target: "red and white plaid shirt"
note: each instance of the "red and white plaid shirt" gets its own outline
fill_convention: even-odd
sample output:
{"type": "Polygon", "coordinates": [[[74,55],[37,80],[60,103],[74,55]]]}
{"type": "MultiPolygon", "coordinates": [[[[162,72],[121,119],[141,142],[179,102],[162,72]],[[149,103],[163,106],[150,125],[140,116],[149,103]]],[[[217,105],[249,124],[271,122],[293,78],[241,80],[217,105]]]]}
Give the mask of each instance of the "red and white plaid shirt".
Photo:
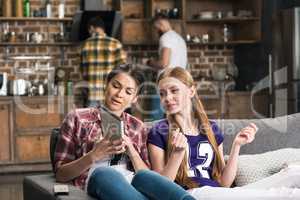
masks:
{"type": "MultiPolygon", "coordinates": [[[[77,109],[69,113],[64,120],[61,127],[55,152],[54,162],[55,164],[55,172],[62,165],[68,163],[77,159],[81,157],[93,149],[95,141],[102,137],[101,123],[101,119],[100,110],[97,108],[84,108],[80,109],[77,109]]],[[[122,115],[123,122],[124,120],[125,133],[131,140],[135,148],[145,163],[150,166],[148,155],[147,144],[147,129],[143,122],[132,116],[124,112],[122,115]]],[[[88,173],[88,170],[79,176],[72,180],[73,184],[79,188],[84,189],[88,173]]]]}

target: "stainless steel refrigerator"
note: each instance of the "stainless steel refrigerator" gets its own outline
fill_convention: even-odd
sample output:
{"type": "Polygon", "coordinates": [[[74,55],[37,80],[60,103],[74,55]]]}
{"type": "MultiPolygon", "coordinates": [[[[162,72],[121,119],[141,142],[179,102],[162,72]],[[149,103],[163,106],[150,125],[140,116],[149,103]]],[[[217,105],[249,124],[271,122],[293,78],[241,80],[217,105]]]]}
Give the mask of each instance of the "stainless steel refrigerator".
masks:
{"type": "Polygon", "coordinates": [[[284,9],[280,10],[273,19],[272,24],[273,37],[272,40],[273,42],[269,65],[271,78],[271,92],[273,99],[271,110],[273,116],[280,116],[300,112],[300,7],[293,7],[295,8],[284,9]]]}

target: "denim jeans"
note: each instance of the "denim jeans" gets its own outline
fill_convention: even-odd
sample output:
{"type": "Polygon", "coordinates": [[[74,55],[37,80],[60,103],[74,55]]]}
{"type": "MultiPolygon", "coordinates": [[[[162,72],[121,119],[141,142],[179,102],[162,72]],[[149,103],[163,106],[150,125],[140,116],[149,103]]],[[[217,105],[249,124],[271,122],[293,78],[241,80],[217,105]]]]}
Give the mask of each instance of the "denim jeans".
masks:
{"type": "Polygon", "coordinates": [[[138,172],[134,177],[131,184],[124,178],[122,174],[115,169],[110,167],[99,167],[92,173],[90,178],[88,184],[87,190],[88,194],[100,200],[166,200],[195,200],[185,190],[173,182],[162,176],[152,171],[148,170],[142,170],[138,172]]]}
{"type": "Polygon", "coordinates": [[[159,120],[165,118],[164,115],[164,110],[161,105],[160,100],[160,96],[157,94],[152,94],[152,96],[150,102],[150,106],[151,110],[150,117],[152,121],[157,120],[159,120]]]}
{"type": "Polygon", "coordinates": [[[99,106],[100,102],[95,100],[88,100],[88,103],[86,107],[95,107],[99,106]]]}

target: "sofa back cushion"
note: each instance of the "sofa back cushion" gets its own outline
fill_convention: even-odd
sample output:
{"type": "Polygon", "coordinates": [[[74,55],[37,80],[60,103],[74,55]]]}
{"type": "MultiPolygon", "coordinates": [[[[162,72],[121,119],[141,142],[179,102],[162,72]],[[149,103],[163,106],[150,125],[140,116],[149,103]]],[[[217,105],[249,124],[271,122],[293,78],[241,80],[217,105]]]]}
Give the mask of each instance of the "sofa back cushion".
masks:
{"type": "Polygon", "coordinates": [[[224,120],[217,120],[217,123],[220,127],[224,134],[224,153],[229,154],[231,148],[232,142],[236,135],[242,128],[246,126],[251,122],[255,123],[259,129],[253,142],[242,147],[241,150],[241,154],[254,154],[266,152],[288,147],[293,148],[300,148],[300,113],[295,114],[273,118],[243,120],[236,120],[232,119],[224,120]]]}
{"type": "Polygon", "coordinates": [[[235,180],[236,186],[243,186],[257,181],[270,176],[278,172],[282,169],[289,164],[300,161],[300,148],[284,148],[273,151],[269,151],[261,154],[243,155],[239,156],[238,164],[239,162],[237,173],[235,180]]]}

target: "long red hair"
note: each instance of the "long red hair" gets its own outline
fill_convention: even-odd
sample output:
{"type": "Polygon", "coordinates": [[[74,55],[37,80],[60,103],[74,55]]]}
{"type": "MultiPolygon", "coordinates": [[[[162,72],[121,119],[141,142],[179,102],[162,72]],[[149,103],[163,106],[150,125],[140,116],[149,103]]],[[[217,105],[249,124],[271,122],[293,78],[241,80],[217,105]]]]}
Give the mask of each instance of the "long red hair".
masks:
{"type": "MultiPolygon", "coordinates": [[[[196,93],[191,100],[192,106],[192,111],[191,116],[195,118],[199,124],[196,124],[201,128],[200,133],[206,136],[213,149],[215,156],[213,165],[212,178],[220,183],[221,172],[223,168],[223,164],[216,140],[209,121],[207,115],[205,111],[202,103],[197,93],[196,93]]],[[[196,86],[192,77],[190,73],[184,69],[179,67],[169,68],[160,73],[157,80],[157,84],[161,80],[165,78],[170,77],[175,78],[183,83],[188,87],[191,88],[196,86]]],[[[188,177],[187,158],[186,154],[180,166],[176,176],[175,181],[179,184],[186,187],[191,188],[199,187],[199,185],[195,183],[192,179],[188,177]]],[[[165,156],[167,162],[170,156],[172,150],[171,141],[171,131],[177,128],[179,128],[181,132],[184,132],[182,128],[176,120],[173,114],[167,116],[169,124],[169,128],[168,141],[167,148],[165,156]]]]}

